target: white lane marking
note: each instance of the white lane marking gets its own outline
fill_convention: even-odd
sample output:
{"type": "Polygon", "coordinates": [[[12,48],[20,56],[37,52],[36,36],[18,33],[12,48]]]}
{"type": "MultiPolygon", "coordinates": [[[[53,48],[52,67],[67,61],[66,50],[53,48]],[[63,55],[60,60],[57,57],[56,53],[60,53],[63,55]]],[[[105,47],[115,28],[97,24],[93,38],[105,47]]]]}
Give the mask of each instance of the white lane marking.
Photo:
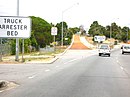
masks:
{"type": "Polygon", "coordinates": [[[121,66],[120,67],[123,71],[124,68],[121,66]]]}
{"type": "Polygon", "coordinates": [[[118,59],[117,62],[118,63],[119,63],[118,59]]]}
{"type": "Polygon", "coordinates": [[[47,69],[47,70],[44,71],[46,72],[51,71],[49,70],[51,69],[47,69]]]}
{"type": "Polygon", "coordinates": [[[27,77],[30,79],[34,79],[32,78],[36,77],[36,75],[34,75],[27,77]]]}
{"type": "Polygon", "coordinates": [[[0,91],[1,94],[3,91],[0,91]]]}
{"type": "Polygon", "coordinates": [[[75,59],[74,59],[64,63],[65,64],[67,64],[77,60],[81,58],[77,58],[75,59]]]}
{"type": "Polygon", "coordinates": [[[59,66],[56,66],[57,69],[59,66]]]}
{"type": "Polygon", "coordinates": [[[123,70],[124,69],[118,60],[117,59],[117,63],[121,66],[119,67],[123,70]]]}

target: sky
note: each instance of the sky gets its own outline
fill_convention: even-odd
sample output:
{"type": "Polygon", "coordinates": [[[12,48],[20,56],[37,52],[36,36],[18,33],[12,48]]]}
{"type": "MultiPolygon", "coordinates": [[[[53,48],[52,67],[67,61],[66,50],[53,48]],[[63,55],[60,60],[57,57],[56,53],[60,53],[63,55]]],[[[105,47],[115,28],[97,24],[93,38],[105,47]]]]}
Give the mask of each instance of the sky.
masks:
{"type": "MultiPolygon", "coordinates": [[[[92,21],[98,21],[99,24],[103,26],[109,25],[113,22],[114,22],[118,23],[116,24],[122,27],[125,26],[126,26],[130,27],[130,1],[128,0],[19,0],[19,16],[33,16],[40,17],[50,23],[56,24],[61,22],[62,20],[62,15],[63,17],[63,21],[67,22],[68,26],[71,27],[78,27],[81,25],[83,25],[86,30],[89,29],[90,25],[94,22],[92,21]],[[62,14],[63,12],[63,16],[62,14]]],[[[17,16],[17,0],[0,0],[0,16],[17,16]]]]}

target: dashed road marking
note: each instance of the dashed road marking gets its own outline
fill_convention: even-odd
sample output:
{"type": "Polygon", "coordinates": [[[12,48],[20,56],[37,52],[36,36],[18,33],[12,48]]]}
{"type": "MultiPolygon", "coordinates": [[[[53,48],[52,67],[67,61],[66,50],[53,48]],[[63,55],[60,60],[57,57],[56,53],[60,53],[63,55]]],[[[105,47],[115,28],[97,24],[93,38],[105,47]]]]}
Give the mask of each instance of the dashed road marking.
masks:
{"type": "Polygon", "coordinates": [[[35,75],[27,77],[30,79],[32,79],[37,76],[35,75]]]}
{"type": "Polygon", "coordinates": [[[120,67],[123,71],[124,69],[118,60],[117,59],[117,63],[121,66],[120,67]]]}
{"type": "Polygon", "coordinates": [[[45,72],[49,72],[50,70],[51,69],[47,69],[46,71],[45,69],[45,72]]]}
{"type": "Polygon", "coordinates": [[[57,69],[59,66],[56,66],[57,69]]]}
{"type": "Polygon", "coordinates": [[[119,63],[118,59],[117,62],[118,63],[119,63]]]}
{"type": "Polygon", "coordinates": [[[79,59],[80,58],[75,58],[77,59],[74,59],[64,63],[65,64],[66,64],[70,63],[79,59]]]}
{"type": "Polygon", "coordinates": [[[123,71],[124,68],[121,66],[120,67],[123,71]]]}
{"type": "Polygon", "coordinates": [[[0,91],[1,94],[3,91],[0,91]]]}

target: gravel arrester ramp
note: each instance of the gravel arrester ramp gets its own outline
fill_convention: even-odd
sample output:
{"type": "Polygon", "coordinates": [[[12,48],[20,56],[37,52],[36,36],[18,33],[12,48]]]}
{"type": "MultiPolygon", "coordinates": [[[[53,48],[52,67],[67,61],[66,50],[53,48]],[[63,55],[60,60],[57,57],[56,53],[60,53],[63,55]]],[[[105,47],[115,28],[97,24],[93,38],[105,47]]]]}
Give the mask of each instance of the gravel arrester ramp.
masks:
{"type": "Polygon", "coordinates": [[[90,48],[89,48],[83,44],[80,40],[80,35],[74,35],[74,42],[73,42],[71,47],[70,48],[70,49],[83,50],[88,50],[86,49],[90,50],[90,48]]]}

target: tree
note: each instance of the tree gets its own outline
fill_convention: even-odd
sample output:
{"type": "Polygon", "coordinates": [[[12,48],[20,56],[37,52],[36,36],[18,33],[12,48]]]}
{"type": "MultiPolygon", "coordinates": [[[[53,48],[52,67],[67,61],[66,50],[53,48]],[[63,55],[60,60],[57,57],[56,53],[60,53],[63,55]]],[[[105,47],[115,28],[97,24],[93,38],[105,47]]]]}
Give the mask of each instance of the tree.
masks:
{"type": "Polygon", "coordinates": [[[84,30],[84,26],[83,25],[79,26],[79,27],[81,34],[82,35],[86,34],[86,31],[84,30]]]}
{"type": "Polygon", "coordinates": [[[31,41],[31,46],[37,47],[38,45],[37,41],[34,34],[34,30],[33,32],[32,30],[30,39],[31,41]]]}
{"type": "Polygon", "coordinates": [[[106,28],[106,30],[104,34],[107,38],[110,38],[110,31],[111,27],[110,29],[111,26],[107,25],[109,26],[106,26],[105,30],[106,28]]]}
{"type": "Polygon", "coordinates": [[[89,31],[88,31],[91,37],[92,36],[99,35],[103,35],[107,32],[106,31],[105,27],[104,27],[100,25],[99,25],[97,21],[94,21],[91,25],[89,31]]]}
{"type": "Polygon", "coordinates": [[[71,28],[67,29],[70,31],[68,32],[72,34],[71,35],[75,34],[81,30],[77,27],[73,27],[75,28],[71,28]]]}
{"type": "Polygon", "coordinates": [[[41,47],[45,47],[45,46],[50,44],[53,40],[53,36],[51,34],[51,24],[50,24],[46,21],[43,19],[39,17],[35,17],[34,16],[30,17],[32,18],[32,30],[34,35],[32,36],[35,37],[37,42],[35,42],[35,46],[37,44],[41,47]]]}
{"type": "Polygon", "coordinates": [[[115,39],[122,40],[120,41],[125,41],[125,42],[130,39],[130,28],[125,26],[125,27],[122,28],[115,23],[116,22],[111,23],[111,25],[106,25],[108,26],[104,27],[98,24],[98,21],[94,21],[91,25],[89,31],[88,31],[90,35],[91,36],[100,35],[104,35],[108,38],[110,38],[110,34],[111,32],[111,37],[115,39]]]}
{"type": "Polygon", "coordinates": [[[121,39],[121,40],[125,42],[129,39],[130,35],[129,32],[130,34],[129,29],[129,28],[125,26],[125,27],[122,28],[121,39]]]}
{"type": "MultiPolygon", "coordinates": [[[[58,29],[58,34],[56,36],[56,41],[60,42],[58,43],[61,44],[61,40],[62,32],[62,22],[58,23],[57,22],[56,26],[58,29]]],[[[68,26],[66,22],[63,22],[63,38],[66,38],[64,36],[66,35],[68,28],[68,26]]]]}

